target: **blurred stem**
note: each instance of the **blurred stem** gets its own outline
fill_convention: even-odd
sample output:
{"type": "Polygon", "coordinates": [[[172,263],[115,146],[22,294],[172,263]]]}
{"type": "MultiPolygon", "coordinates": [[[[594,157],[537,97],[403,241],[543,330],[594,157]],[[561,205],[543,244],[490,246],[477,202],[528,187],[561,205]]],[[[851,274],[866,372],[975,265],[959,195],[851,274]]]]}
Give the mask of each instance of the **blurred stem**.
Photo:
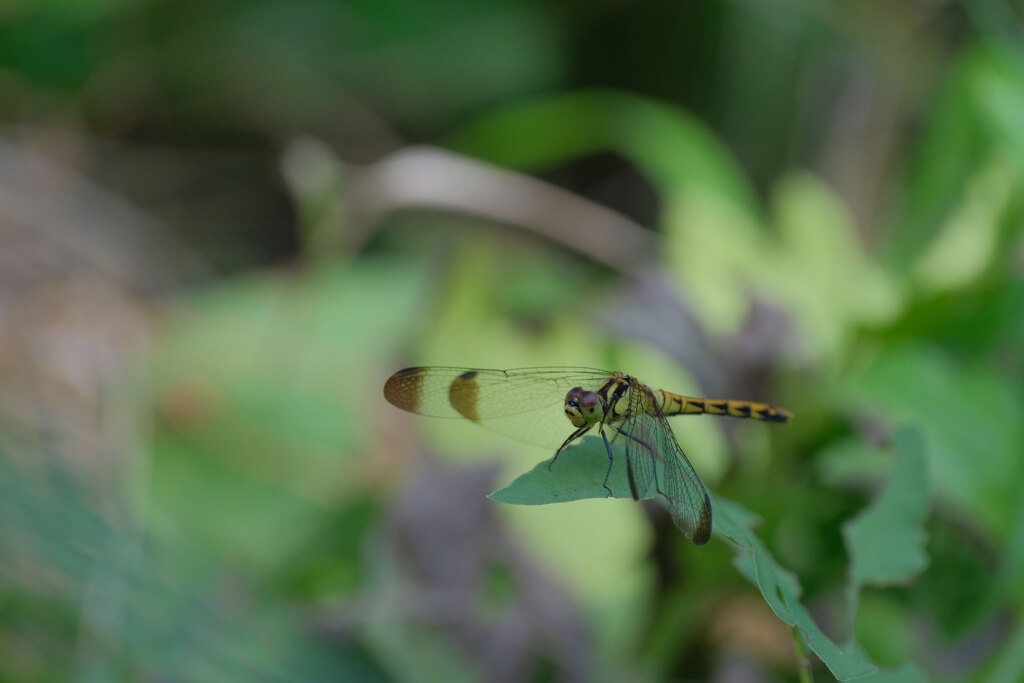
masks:
{"type": "Polygon", "coordinates": [[[793,625],[792,629],[793,637],[797,658],[797,670],[798,678],[801,683],[813,683],[813,677],[811,672],[809,659],[801,637],[797,627],[793,625]]]}

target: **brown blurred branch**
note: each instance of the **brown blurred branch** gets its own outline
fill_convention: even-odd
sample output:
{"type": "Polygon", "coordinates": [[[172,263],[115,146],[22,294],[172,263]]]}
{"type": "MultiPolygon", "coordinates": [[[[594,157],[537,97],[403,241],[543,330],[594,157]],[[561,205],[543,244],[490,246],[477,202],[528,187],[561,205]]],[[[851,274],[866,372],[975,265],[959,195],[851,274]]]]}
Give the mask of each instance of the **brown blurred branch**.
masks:
{"type": "Polygon", "coordinates": [[[592,259],[628,273],[633,272],[652,261],[656,252],[656,236],[645,228],[619,213],[541,180],[439,149],[428,147],[412,147],[397,152],[371,165],[353,170],[351,178],[351,198],[361,239],[388,213],[405,209],[427,207],[474,215],[532,231],[592,259]]]}

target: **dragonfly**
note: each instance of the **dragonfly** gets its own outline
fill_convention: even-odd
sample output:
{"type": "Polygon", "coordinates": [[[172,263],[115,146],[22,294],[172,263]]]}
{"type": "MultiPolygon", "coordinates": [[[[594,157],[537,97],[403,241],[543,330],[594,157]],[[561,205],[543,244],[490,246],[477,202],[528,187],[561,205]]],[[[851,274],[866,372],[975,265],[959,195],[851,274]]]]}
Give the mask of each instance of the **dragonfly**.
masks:
{"type": "Polygon", "coordinates": [[[626,373],[587,368],[545,367],[500,370],[433,366],[407,368],[394,373],[385,383],[384,396],[391,404],[403,410],[425,416],[465,419],[519,440],[557,449],[548,466],[549,471],[563,452],[595,429],[602,439],[610,462],[603,483],[610,497],[614,495],[608,484],[614,460],[612,443],[624,446],[626,470],[632,499],[639,500],[653,491],[665,497],[673,523],[692,542],[701,546],[709,540],[712,527],[711,505],[706,489],[676,439],[666,416],[708,414],[783,423],[793,417],[789,411],[763,403],[741,400],[695,398],[652,388],[626,373]]]}

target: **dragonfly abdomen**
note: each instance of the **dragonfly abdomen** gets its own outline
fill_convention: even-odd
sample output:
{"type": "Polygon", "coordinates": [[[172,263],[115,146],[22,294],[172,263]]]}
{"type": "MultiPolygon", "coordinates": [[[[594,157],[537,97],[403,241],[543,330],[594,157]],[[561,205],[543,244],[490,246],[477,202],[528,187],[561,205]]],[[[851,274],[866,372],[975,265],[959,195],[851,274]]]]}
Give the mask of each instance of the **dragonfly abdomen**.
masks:
{"type": "Polygon", "coordinates": [[[784,422],[791,418],[792,414],[781,408],[757,402],[727,399],[708,399],[684,396],[661,390],[660,402],[663,413],[667,416],[690,414],[701,414],[724,415],[733,417],[754,419],[763,421],[784,422]]]}

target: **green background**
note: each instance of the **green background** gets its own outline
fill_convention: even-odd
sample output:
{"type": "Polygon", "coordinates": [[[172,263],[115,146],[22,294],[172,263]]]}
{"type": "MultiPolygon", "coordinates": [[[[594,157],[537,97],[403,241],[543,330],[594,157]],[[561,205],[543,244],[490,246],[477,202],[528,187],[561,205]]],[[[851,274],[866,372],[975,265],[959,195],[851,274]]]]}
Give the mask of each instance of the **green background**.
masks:
{"type": "Polygon", "coordinates": [[[427,681],[882,680],[1022,681],[1024,672],[1024,7],[1010,0],[862,2],[585,2],[281,0],[182,3],[165,0],[7,1],[0,9],[0,681],[427,681]],[[688,543],[658,502],[607,499],[592,477],[608,460],[586,441],[552,479],[543,465],[552,453],[455,421],[405,414],[383,401],[383,381],[408,364],[478,367],[586,366],[625,371],[670,392],[771,402],[796,414],[786,425],[708,417],[673,417],[676,436],[712,495],[716,535],[703,548],[688,543]]]}

